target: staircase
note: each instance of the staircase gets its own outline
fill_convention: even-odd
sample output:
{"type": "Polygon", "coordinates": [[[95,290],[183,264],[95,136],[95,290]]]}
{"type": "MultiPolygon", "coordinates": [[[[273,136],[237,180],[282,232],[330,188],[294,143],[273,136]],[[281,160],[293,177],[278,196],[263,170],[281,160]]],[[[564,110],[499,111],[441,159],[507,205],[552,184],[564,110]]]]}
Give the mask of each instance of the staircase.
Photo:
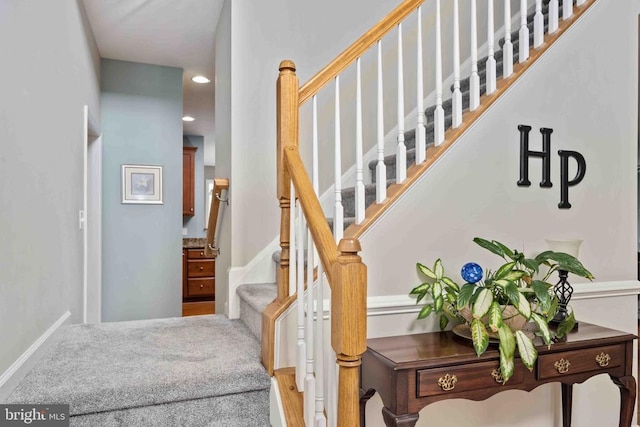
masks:
{"type": "MultiPolygon", "coordinates": [[[[597,0],[557,1],[520,1],[521,9],[513,16],[507,8],[505,26],[509,36],[493,45],[493,36],[489,37],[489,56],[475,61],[472,53],[472,70],[477,70],[478,86],[473,85],[472,76],[461,78],[458,39],[458,0],[453,0],[453,46],[442,46],[440,31],[440,0],[436,0],[436,18],[427,21],[435,24],[436,55],[427,62],[436,68],[435,105],[423,107],[421,24],[407,32],[417,37],[417,93],[419,117],[415,129],[405,131],[402,23],[415,12],[421,22],[421,7],[426,3],[420,0],[406,0],[385,18],[303,85],[298,82],[293,61],[282,61],[277,85],[278,101],[278,198],[282,212],[280,240],[282,249],[275,288],[275,299],[263,312],[262,334],[263,362],[271,374],[281,361],[273,362],[273,346],[286,345],[279,353],[296,353],[294,380],[288,381],[290,392],[280,387],[280,392],[303,402],[304,416],[296,409],[286,419],[303,418],[306,425],[323,425],[325,415],[327,425],[349,426],[359,425],[357,368],[366,349],[366,268],[357,254],[362,250],[358,238],[455,143],[458,138],[597,0]],[[397,62],[397,88],[397,152],[385,155],[383,114],[392,114],[379,94],[377,122],[365,126],[377,126],[377,159],[368,163],[372,183],[364,183],[361,79],[361,59],[368,50],[377,50],[377,60],[367,63],[369,78],[377,65],[378,92],[382,93],[382,50],[380,40],[397,29],[397,62]],[[318,170],[319,128],[335,129],[335,141],[323,141],[323,149],[335,144],[334,217],[326,217],[318,199],[318,170]],[[340,109],[346,102],[340,92],[340,79],[342,75],[356,92],[349,92],[349,105],[356,105],[355,123],[356,185],[343,188],[341,156],[352,148],[342,146],[342,115],[340,109]],[[454,73],[450,99],[444,100],[442,88],[442,53],[443,48],[453,49],[454,73]],[[328,284],[331,291],[331,330],[327,339],[318,341],[318,325],[325,323],[320,308],[327,306],[320,291],[328,284]],[[273,342],[275,318],[286,324],[281,331],[297,328],[296,338],[281,334],[277,343],[273,342]],[[307,173],[298,143],[311,144],[311,171],[307,173]],[[311,136],[298,130],[301,114],[308,114],[311,109],[311,136]],[[318,123],[318,111],[329,112],[334,97],[334,123],[318,123]],[[495,79],[490,78],[486,68],[489,57],[495,59],[495,79]],[[306,264],[317,268],[318,281],[312,284],[306,264]],[[321,98],[316,95],[325,89],[335,94],[321,98]],[[511,32],[511,20],[517,17],[520,24],[511,32]],[[348,80],[347,68],[355,72],[354,82],[348,80]],[[296,248],[302,244],[310,256],[304,256],[296,248]],[[298,310],[285,310],[295,299],[298,310]],[[529,54],[520,63],[520,48],[529,54]],[[479,105],[471,105],[471,99],[479,98],[479,105]],[[324,390],[328,390],[329,396],[317,396],[324,390]],[[312,105],[303,111],[301,106],[308,102],[312,105]],[[279,317],[285,311],[291,319],[279,317]],[[306,245],[312,239],[312,248],[306,245]]],[[[477,18],[471,11],[472,32],[477,18]]],[[[492,17],[488,31],[494,34],[492,17]]],[[[494,1],[488,2],[491,17],[494,1]]],[[[245,305],[251,305],[244,294],[245,305]]],[[[473,0],[464,7],[477,4],[473,0]]]]}

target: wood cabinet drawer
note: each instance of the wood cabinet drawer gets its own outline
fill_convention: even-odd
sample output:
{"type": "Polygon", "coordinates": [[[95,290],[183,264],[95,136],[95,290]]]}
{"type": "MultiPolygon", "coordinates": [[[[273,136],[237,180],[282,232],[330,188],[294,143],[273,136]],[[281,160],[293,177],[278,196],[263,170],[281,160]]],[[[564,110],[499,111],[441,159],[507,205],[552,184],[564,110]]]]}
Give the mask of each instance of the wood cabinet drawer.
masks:
{"type": "MultiPolygon", "coordinates": [[[[485,362],[474,364],[454,366],[435,369],[417,371],[417,397],[424,397],[447,393],[452,393],[462,391],[467,391],[492,387],[502,387],[501,377],[495,378],[499,372],[499,361],[493,362],[485,362]]],[[[509,379],[508,384],[518,384],[523,381],[524,373],[524,367],[519,359],[515,359],[514,375],[509,379]]]]}
{"type": "Polygon", "coordinates": [[[212,296],[215,292],[215,279],[211,278],[203,279],[195,278],[197,279],[188,279],[187,288],[187,296],[191,297],[198,296],[203,296],[207,295],[212,296]]]}
{"type": "Polygon", "coordinates": [[[560,377],[573,374],[597,371],[620,366],[624,363],[625,356],[624,349],[624,344],[616,345],[597,347],[543,355],[539,355],[537,373],[539,379],[547,379],[560,377]]]}
{"type": "Polygon", "coordinates": [[[215,260],[188,260],[187,273],[189,278],[196,277],[206,277],[215,276],[215,260]]]}
{"type": "Polygon", "coordinates": [[[205,256],[205,250],[203,249],[187,249],[188,259],[213,259],[210,257],[205,256]]]}

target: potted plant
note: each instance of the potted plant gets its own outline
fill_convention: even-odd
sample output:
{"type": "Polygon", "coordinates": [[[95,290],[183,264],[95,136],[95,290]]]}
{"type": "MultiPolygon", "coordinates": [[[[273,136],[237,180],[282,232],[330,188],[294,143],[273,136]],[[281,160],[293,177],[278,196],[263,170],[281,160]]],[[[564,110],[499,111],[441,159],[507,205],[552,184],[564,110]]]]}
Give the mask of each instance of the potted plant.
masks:
{"type": "Polygon", "coordinates": [[[485,274],[480,266],[474,263],[465,263],[461,273],[465,283],[461,286],[446,275],[441,260],[437,258],[432,269],[418,262],[417,268],[428,279],[411,290],[410,295],[417,296],[417,304],[428,296],[432,299],[422,308],[418,315],[419,320],[430,315],[439,315],[440,328],[444,330],[450,322],[467,324],[470,329],[471,340],[478,357],[488,349],[490,335],[499,341],[500,367],[503,384],[513,375],[516,346],[523,364],[531,371],[538,356],[530,335],[521,329],[526,322],[534,322],[538,329],[537,333],[547,345],[565,336],[575,326],[575,317],[570,307],[566,317],[553,329],[548,326],[559,310],[559,300],[548,280],[554,271],[563,270],[593,281],[593,275],[574,257],[563,252],[545,251],[531,259],[523,253],[510,249],[500,242],[476,237],[472,240],[483,248],[501,257],[505,262],[494,271],[488,270],[485,274]]]}

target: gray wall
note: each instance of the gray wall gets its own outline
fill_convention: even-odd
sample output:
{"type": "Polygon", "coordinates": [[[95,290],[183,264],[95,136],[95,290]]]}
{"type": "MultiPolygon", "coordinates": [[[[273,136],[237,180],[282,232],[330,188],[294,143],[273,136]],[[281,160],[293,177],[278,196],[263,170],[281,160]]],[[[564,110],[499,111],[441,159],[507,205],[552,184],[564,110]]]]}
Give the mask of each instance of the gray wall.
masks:
{"type": "Polygon", "coordinates": [[[3,62],[0,95],[0,242],[0,376],[50,327],[69,310],[73,323],[82,322],[82,233],[78,226],[78,212],[83,206],[83,106],[87,105],[94,116],[99,118],[99,59],[96,46],[79,1],[71,0],[53,2],[39,1],[3,0],[0,4],[0,47],[3,62]]]}
{"type": "Polygon", "coordinates": [[[194,216],[183,216],[183,227],[187,228],[187,235],[183,237],[195,238],[206,237],[206,232],[204,231],[205,223],[205,200],[204,196],[205,192],[204,173],[204,137],[195,135],[184,135],[183,140],[183,145],[186,146],[196,147],[195,158],[194,187],[194,216]]]}
{"type": "Polygon", "coordinates": [[[182,69],[103,59],[101,83],[102,95],[103,151],[103,321],[110,321],[181,316],[181,282],[182,142],[182,69]],[[121,204],[121,164],[146,164],[163,166],[163,205],[141,205],[121,204]]]}
{"type": "MultiPolygon", "coordinates": [[[[225,0],[216,29],[215,42],[215,142],[216,173],[218,177],[230,179],[229,195],[232,196],[235,186],[232,175],[231,146],[232,135],[231,122],[232,92],[231,94],[232,59],[231,52],[232,48],[231,31],[232,27],[231,18],[232,4],[230,0],[225,0]]],[[[216,259],[216,309],[218,313],[228,312],[227,306],[229,291],[228,270],[231,266],[231,247],[232,231],[231,226],[234,221],[233,216],[235,205],[231,199],[224,220],[220,228],[218,245],[221,249],[220,253],[216,259]]]]}

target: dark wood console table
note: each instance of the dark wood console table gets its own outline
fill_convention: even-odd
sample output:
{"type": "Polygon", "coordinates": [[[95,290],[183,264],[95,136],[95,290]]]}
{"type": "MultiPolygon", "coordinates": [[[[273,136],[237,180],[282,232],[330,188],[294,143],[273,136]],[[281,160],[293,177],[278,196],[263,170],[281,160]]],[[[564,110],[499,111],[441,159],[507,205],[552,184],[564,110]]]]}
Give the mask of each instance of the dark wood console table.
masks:
{"type": "Polygon", "coordinates": [[[528,371],[518,358],[515,362],[515,373],[504,386],[499,371],[499,354],[496,346],[492,346],[481,357],[477,357],[470,342],[448,331],[372,339],[368,339],[368,348],[363,357],[361,368],[361,425],[364,426],[364,411],[367,400],[377,391],[383,402],[383,418],[387,426],[414,426],[418,419],[420,409],[439,400],[456,398],[482,400],[502,391],[513,389],[530,391],[540,385],[551,382],[560,382],[562,387],[563,425],[567,427],[571,426],[572,386],[598,374],[607,373],[620,390],[621,398],[619,426],[630,427],[636,398],[636,381],[632,375],[634,335],[586,323],[581,321],[579,330],[570,333],[566,341],[553,344],[550,349],[537,337],[535,341],[539,355],[533,371],[528,371]]]}

